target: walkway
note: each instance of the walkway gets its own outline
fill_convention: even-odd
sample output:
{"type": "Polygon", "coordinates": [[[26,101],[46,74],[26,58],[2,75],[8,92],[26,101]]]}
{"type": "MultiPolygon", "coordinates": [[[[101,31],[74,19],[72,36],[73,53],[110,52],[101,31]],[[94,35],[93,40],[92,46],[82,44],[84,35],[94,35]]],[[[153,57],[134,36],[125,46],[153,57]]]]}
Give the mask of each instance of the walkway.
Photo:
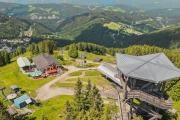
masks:
{"type": "Polygon", "coordinates": [[[141,100],[142,101],[143,101],[152,105],[162,109],[171,109],[172,107],[172,101],[170,100],[165,100],[155,96],[151,95],[139,90],[131,90],[133,91],[129,91],[127,95],[128,100],[129,99],[133,98],[137,98],[141,100]]]}

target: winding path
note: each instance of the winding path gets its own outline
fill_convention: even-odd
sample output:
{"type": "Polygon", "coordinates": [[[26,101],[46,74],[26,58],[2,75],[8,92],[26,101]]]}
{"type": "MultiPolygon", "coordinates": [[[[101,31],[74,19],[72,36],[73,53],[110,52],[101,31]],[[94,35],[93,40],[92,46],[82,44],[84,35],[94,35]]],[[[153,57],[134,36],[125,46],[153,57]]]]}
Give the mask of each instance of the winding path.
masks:
{"type": "Polygon", "coordinates": [[[73,89],[68,88],[64,88],[52,87],[51,86],[59,81],[65,81],[68,77],[69,79],[69,74],[77,71],[84,70],[88,70],[97,69],[95,68],[79,68],[72,66],[66,66],[66,68],[70,71],[68,71],[62,75],[61,75],[57,77],[53,80],[47,83],[41,87],[37,90],[37,94],[36,99],[43,101],[43,100],[47,100],[56,96],[63,95],[73,95],[74,93],[73,89]]]}

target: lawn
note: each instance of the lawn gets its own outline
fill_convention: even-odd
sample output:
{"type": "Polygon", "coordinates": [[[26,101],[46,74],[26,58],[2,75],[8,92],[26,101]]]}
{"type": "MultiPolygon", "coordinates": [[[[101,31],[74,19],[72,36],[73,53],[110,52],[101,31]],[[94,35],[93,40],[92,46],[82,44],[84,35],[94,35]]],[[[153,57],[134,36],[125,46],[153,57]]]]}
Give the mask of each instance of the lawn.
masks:
{"type": "Polygon", "coordinates": [[[85,72],[85,76],[100,76],[101,74],[99,71],[95,70],[90,70],[85,72]]]}
{"type": "Polygon", "coordinates": [[[86,53],[87,60],[92,60],[93,61],[97,58],[103,59],[103,62],[111,63],[115,63],[115,57],[114,56],[102,55],[98,55],[90,53],[86,53]]]}
{"type": "Polygon", "coordinates": [[[180,120],[180,101],[173,101],[173,108],[175,108],[177,112],[178,116],[177,120],[180,120]]]}
{"type": "Polygon", "coordinates": [[[82,71],[79,71],[71,73],[70,72],[69,76],[78,76],[82,75],[82,71]]]}
{"type": "Polygon", "coordinates": [[[37,107],[33,107],[34,112],[33,113],[31,116],[31,117],[35,117],[36,119],[37,120],[42,120],[42,117],[43,115],[49,119],[47,120],[63,120],[63,118],[61,117],[63,114],[64,106],[67,100],[72,101],[73,99],[73,97],[71,96],[67,96],[63,95],[65,96],[59,96],[48,100],[43,102],[42,103],[41,105],[37,107]]]}
{"type": "Polygon", "coordinates": [[[18,66],[14,58],[14,61],[11,63],[3,67],[0,67],[0,86],[6,87],[6,91],[5,92],[9,91],[11,85],[17,85],[24,90],[29,94],[34,97],[36,96],[36,90],[44,84],[52,80],[55,77],[49,77],[45,79],[37,80],[33,80],[26,75],[22,74],[22,72],[20,71],[18,66]]]}
{"type": "MultiPolygon", "coordinates": [[[[66,101],[68,101],[72,102],[73,100],[73,96],[68,96],[62,95],[64,96],[59,96],[48,100],[43,102],[42,103],[41,105],[37,107],[33,107],[34,112],[33,113],[31,116],[33,118],[37,118],[34,120],[42,120],[42,116],[48,117],[46,118],[49,120],[63,120],[63,116],[62,118],[64,111],[64,109],[66,101]]],[[[111,105],[107,104],[106,103],[104,107],[105,109],[112,108],[114,102],[114,100],[110,99],[103,99],[110,102],[111,103],[112,103],[111,105]]],[[[116,112],[117,110],[117,108],[113,108],[116,112]]]]}

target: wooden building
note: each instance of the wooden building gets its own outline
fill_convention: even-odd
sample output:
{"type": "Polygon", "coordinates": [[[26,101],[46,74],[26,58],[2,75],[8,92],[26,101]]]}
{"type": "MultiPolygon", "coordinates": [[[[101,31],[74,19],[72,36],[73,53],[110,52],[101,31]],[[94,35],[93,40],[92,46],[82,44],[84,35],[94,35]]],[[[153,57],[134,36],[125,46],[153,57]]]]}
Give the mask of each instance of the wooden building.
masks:
{"type": "Polygon", "coordinates": [[[33,58],[33,61],[37,69],[41,71],[46,74],[53,74],[57,73],[60,67],[61,67],[60,65],[51,55],[47,54],[43,54],[39,55],[33,58]]]}
{"type": "MultiPolygon", "coordinates": [[[[151,116],[150,120],[160,119],[162,116],[157,112],[161,109],[164,110],[168,110],[172,109],[172,101],[166,94],[166,90],[164,86],[165,85],[165,81],[171,80],[175,80],[179,81],[178,78],[180,78],[180,69],[174,66],[172,62],[168,59],[164,53],[160,53],[156,54],[153,54],[141,56],[136,56],[121,54],[117,54],[116,57],[117,65],[116,67],[117,71],[115,77],[118,78],[121,84],[119,84],[123,89],[123,101],[131,106],[131,108],[137,109],[137,110],[141,109],[141,110],[146,112],[151,116]],[[134,104],[133,105],[132,99],[137,99],[142,102],[139,106],[134,104]]],[[[105,71],[102,73],[105,73],[106,69],[108,69],[112,71],[107,65],[105,69],[101,69],[101,71],[105,71]]],[[[131,118],[129,117],[123,117],[125,118],[121,120],[128,120],[131,118]]],[[[116,79],[111,79],[115,81],[114,82],[118,83],[116,79]]]]}

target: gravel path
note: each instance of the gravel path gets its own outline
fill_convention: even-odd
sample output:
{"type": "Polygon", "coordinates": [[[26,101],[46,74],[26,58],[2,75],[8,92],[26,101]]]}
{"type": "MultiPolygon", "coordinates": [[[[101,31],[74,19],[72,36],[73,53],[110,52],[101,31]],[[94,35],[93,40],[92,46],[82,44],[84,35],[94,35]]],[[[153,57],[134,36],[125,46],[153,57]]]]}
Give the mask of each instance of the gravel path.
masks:
{"type": "Polygon", "coordinates": [[[63,88],[51,87],[51,86],[59,81],[65,81],[68,77],[69,79],[69,74],[77,71],[84,70],[88,70],[97,69],[95,68],[79,68],[72,66],[66,66],[66,68],[70,71],[68,71],[62,75],[61,75],[57,77],[53,80],[47,83],[41,87],[37,90],[37,94],[36,99],[41,100],[41,101],[46,100],[52,98],[56,96],[63,95],[73,95],[74,93],[73,89],[67,88],[63,88]]]}

